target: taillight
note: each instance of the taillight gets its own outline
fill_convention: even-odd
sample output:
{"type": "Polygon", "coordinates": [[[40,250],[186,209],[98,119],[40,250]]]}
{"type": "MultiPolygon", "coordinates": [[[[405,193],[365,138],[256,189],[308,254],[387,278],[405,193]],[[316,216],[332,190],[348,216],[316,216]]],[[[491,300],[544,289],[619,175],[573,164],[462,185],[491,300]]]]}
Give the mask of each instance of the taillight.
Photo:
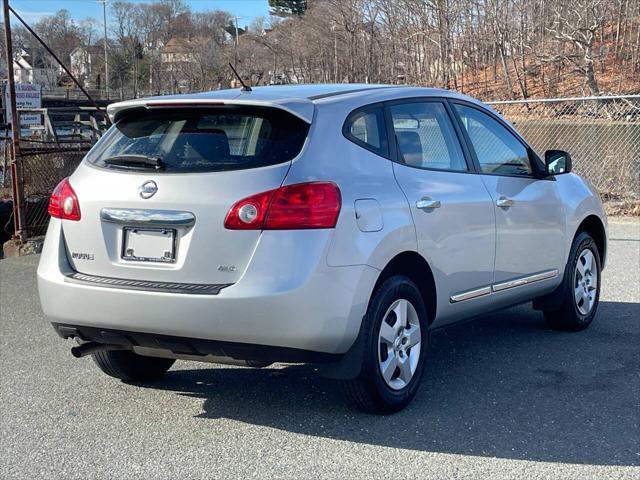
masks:
{"type": "Polygon", "coordinates": [[[232,206],[226,217],[224,224],[227,229],[247,230],[258,229],[262,229],[269,205],[275,191],[273,190],[248,197],[238,202],[232,206]]]}
{"type": "Polygon", "coordinates": [[[264,229],[298,229],[331,228],[335,227],[341,206],[341,197],[339,189],[333,182],[315,182],[287,186],[277,189],[274,194],[265,220],[264,229]]]}
{"type": "Polygon", "coordinates": [[[76,221],[80,220],[81,216],[78,199],[74,191],[69,182],[68,178],[65,178],[57,185],[52,194],[49,201],[48,211],[51,216],[57,218],[76,221]]]}
{"type": "Polygon", "coordinates": [[[302,229],[334,228],[341,208],[341,198],[340,191],[337,185],[331,182],[313,182],[285,186],[245,198],[232,206],[225,219],[224,226],[228,229],[254,230],[258,229],[269,230],[302,229]]]}

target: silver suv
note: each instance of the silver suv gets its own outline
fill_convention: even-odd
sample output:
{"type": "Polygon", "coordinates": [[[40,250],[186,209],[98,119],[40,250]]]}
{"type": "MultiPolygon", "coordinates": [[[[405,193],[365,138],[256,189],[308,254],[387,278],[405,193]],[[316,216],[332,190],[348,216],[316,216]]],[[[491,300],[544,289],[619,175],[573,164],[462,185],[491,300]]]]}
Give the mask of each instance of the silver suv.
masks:
{"type": "Polygon", "coordinates": [[[42,308],[60,337],[77,339],[74,356],[90,355],[106,374],[129,381],[147,381],[162,376],[177,358],[260,367],[276,362],[317,364],[321,374],[344,381],[347,398],[367,412],[395,412],[408,404],[417,391],[424,370],[429,329],[532,300],[552,328],[579,330],[588,326],[596,314],[607,241],[606,220],[599,196],[588,182],[571,172],[571,157],[564,151],[547,151],[543,160],[497,112],[471,98],[445,90],[381,85],[302,85],[220,91],[200,94],[132,100],[111,105],[108,111],[115,125],[96,144],[72,176],[62,181],[53,193],[49,208],[51,219],[37,275],[42,308]]]}

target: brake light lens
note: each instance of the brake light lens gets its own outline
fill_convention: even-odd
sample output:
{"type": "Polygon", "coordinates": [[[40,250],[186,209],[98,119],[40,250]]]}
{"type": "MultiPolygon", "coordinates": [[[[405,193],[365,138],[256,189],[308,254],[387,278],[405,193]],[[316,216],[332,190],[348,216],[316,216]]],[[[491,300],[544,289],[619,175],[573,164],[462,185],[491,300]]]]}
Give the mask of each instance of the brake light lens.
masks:
{"type": "Polygon", "coordinates": [[[341,197],[339,189],[336,184],[329,182],[313,182],[282,187],[275,191],[264,225],[264,229],[299,229],[334,228],[341,208],[341,197]]]}
{"type": "Polygon", "coordinates": [[[78,199],[67,177],[57,185],[52,194],[49,201],[48,212],[52,217],[68,220],[76,221],[80,220],[81,216],[78,199]]]}
{"type": "Polygon", "coordinates": [[[338,218],[341,207],[341,195],[338,186],[331,182],[312,182],[285,186],[246,198],[233,205],[228,213],[224,224],[226,229],[249,230],[282,230],[334,228],[338,218]]]}

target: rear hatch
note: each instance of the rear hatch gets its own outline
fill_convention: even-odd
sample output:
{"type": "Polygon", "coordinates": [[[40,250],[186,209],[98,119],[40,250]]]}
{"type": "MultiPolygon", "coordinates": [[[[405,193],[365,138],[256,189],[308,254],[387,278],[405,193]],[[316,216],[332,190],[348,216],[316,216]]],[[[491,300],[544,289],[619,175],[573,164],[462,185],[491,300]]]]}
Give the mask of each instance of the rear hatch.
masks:
{"type": "Polygon", "coordinates": [[[240,199],[281,186],[293,159],[302,151],[310,124],[289,113],[277,108],[221,105],[202,107],[139,108],[124,113],[96,145],[69,181],[77,197],[81,216],[79,221],[63,220],[63,232],[70,261],[77,272],[97,276],[147,281],[208,284],[226,284],[236,282],[245,270],[259,239],[260,230],[229,230],[224,228],[224,220],[231,206],[240,199]]]}

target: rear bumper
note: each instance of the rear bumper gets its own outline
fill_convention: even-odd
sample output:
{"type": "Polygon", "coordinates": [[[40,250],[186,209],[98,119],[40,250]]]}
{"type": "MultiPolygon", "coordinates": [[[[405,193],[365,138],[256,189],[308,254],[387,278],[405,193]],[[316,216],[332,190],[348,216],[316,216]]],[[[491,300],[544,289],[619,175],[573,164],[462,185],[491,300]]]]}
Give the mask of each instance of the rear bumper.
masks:
{"type": "Polygon", "coordinates": [[[265,232],[261,238],[248,268],[238,282],[223,289],[216,295],[191,294],[111,288],[71,282],[68,277],[73,271],[68,263],[59,219],[51,219],[38,270],[38,288],[43,311],[52,323],[73,326],[77,328],[86,327],[224,342],[277,347],[332,354],[345,353],[356,339],[378,271],[368,266],[329,267],[325,261],[329,232],[315,236],[317,240],[298,243],[290,240],[283,244],[282,235],[292,232],[265,232]],[[278,265],[291,265],[291,258],[300,259],[294,271],[278,271],[278,265]],[[277,255],[287,255],[287,261],[278,262],[277,255]]]}
{"type": "Polygon", "coordinates": [[[61,338],[75,338],[83,341],[122,346],[126,348],[142,347],[169,351],[173,354],[190,356],[188,358],[212,355],[216,357],[225,357],[239,360],[271,363],[275,362],[298,363],[336,363],[345,355],[310,351],[292,348],[210,340],[165,335],[82,326],[53,323],[52,326],[61,338]]]}

